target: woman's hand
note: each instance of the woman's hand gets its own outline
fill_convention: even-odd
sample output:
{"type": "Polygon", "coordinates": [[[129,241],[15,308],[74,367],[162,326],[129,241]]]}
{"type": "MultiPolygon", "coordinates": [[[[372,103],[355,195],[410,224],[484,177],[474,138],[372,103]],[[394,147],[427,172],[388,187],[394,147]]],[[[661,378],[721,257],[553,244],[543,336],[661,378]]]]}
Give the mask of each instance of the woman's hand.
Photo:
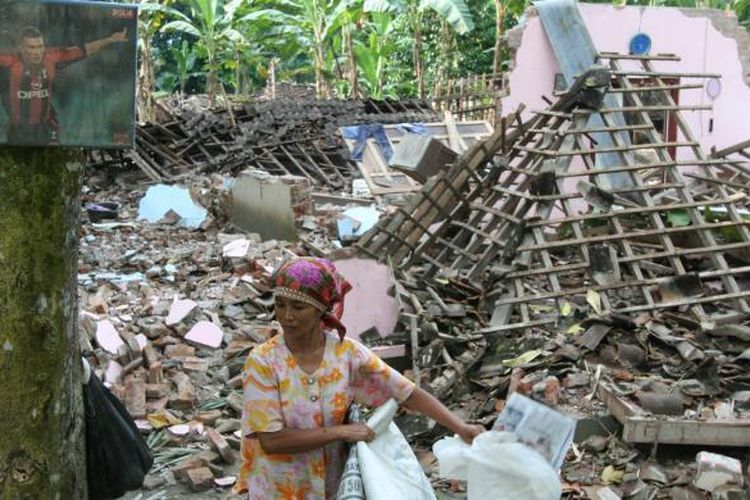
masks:
{"type": "Polygon", "coordinates": [[[364,424],[348,424],[339,426],[339,434],[341,439],[352,444],[359,441],[371,442],[375,437],[374,431],[364,424]]]}
{"type": "Polygon", "coordinates": [[[471,444],[474,438],[480,434],[486,431],[486,430],[483,426],[479,425],[468,424],[464,422],[456,432],[466,443],[471,444]]]}

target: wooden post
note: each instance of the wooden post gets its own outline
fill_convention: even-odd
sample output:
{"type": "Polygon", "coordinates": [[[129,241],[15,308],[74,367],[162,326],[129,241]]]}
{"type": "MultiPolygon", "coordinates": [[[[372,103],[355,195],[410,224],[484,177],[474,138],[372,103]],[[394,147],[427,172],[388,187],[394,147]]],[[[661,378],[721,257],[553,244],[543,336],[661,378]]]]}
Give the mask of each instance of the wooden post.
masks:
{"type": "Polygon", "coordinates": [[[417,315],[409,315],[410,332],[412,367],[415,386],[419,388],[421,387],[421,375],[418,363],[419,348],[418,343],[418,334],[417,315]]]}
{"type": "Polygon", "coordinates": [[[271,91],[271,98],[276,100],[276,60],[277,59],[273,58],[270,63],[269,72],[270,83],[271,91]]]}

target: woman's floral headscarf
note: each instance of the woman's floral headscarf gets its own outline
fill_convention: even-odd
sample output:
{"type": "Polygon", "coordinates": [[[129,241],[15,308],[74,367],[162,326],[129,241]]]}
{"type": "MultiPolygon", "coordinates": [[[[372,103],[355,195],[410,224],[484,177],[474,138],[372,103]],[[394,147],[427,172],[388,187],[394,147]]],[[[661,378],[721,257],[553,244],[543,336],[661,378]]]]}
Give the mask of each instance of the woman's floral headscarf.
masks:
{"type": "Polygon", "coordinates": [[[323,325],[337,330],[342,340],[347,330],[340,321],[344,310],[344,295],[353,288],[336,269],[330,261],[320,258],[297,258],[281,265],[272,275],[274,296],[280,296],[312,305],[324,313],[322,320],[323,325]]]}

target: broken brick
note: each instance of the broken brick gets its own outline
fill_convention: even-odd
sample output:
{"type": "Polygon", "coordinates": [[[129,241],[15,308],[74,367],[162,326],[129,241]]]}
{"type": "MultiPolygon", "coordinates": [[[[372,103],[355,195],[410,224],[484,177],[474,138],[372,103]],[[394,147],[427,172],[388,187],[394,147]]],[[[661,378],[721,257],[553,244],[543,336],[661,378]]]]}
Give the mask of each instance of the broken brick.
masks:
{"type": "Polygon", "coordinates": [[[223,436],[213,428],[208,427],[206,430],[207,437],[213,449],[221,456],[225,463],[232,464],[235,459],[234,453],[223,436]]]}
{"type": "Polygon", "coordinates": [[[190,469],[186,471],[187,481],[191,490],[197,492],[204,491],[213,487],[214,477],[213,473],[209,467],[200,467],[198,468],[190,469]]]}

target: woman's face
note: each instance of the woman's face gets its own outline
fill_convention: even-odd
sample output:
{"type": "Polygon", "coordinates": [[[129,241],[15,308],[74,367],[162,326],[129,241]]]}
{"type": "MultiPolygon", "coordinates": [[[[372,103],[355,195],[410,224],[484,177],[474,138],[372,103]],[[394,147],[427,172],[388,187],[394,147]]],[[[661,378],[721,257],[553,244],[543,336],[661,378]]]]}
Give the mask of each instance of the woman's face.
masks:
{"type": "Polygon", "coordinates": [[[302,337],[313,334],[319,331],[319,326],[322,314],[318,309],[306,303],[283,297],[277,296],[275,299],[275,315],[276,319],[281,325],[285,334],[297,337],[298,336],[302,337]]]}

